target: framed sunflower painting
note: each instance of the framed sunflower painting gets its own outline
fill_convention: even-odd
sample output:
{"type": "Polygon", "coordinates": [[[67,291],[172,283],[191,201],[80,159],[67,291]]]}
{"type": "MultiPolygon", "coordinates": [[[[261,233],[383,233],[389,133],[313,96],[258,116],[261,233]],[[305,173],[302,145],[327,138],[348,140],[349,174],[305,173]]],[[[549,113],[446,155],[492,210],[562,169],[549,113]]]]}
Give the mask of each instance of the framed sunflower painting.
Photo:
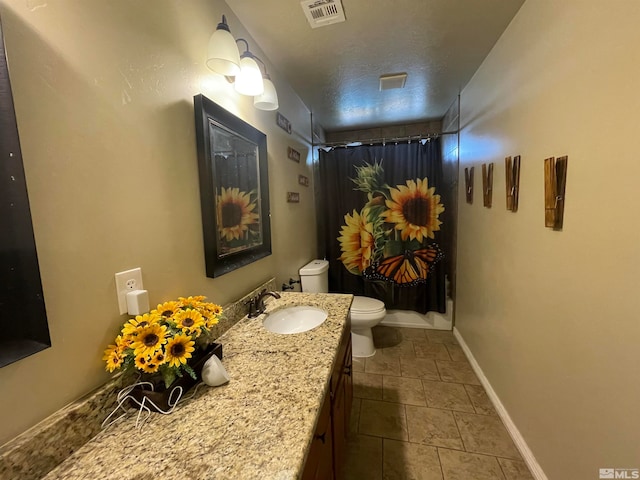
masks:
{"type": "Polygon", "coordinates": [[[194,97],[194,103],[201,204],[205,253],[206,273],[208,277],[217,277],[271,254],[266,135],[200,94],[194,97]]]}

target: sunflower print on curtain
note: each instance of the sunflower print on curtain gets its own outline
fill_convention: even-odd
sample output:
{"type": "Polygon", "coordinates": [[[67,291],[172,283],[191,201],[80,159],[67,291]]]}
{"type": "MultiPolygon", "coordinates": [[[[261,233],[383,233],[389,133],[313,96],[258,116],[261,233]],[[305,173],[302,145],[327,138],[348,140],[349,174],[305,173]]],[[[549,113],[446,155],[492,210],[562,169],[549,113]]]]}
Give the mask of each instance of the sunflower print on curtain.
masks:
{"type": "Polygon", "coordinates": [[[438,217],[445,209],[434,187],[429,188],[428,178],[406,180],[405,184],[392,187],[383,182],[382,162],[356,167],[357,175],[352,180],[356,186],[355,190],[366,192],[368,201],[359,212],[355,210],[344,215],[345,224],[341,228],[338,239],[342,253],[339,259],[350,273],[363,276],[369,280],[390,282],[399,286],[414,286],[425,282],[435,264],[443,258],[443,253],[435,241],[435,232],[439,231],[442,224],[438,217]]]}

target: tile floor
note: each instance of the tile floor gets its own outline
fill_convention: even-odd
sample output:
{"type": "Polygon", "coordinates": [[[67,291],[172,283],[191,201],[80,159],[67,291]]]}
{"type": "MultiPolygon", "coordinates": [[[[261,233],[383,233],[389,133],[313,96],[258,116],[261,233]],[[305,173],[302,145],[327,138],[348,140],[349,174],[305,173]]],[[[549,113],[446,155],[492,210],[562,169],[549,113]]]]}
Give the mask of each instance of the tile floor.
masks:
{"type": "Polygon", "coordinates": [[[375,356],[366,359],[354,358],[354,398],[346,463],[342,480],[533,480],[531,475],[452,333],[442,331],[378,326],[374,328],[374,339],[377,349],[375,356]]]}

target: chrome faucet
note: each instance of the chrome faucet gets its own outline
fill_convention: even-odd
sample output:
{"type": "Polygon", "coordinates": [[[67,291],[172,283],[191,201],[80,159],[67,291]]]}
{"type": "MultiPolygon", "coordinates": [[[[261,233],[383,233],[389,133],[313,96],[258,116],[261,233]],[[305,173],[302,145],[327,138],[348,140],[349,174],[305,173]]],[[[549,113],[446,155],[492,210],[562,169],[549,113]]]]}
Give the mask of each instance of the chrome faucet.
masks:
{"type": "Polygon", "coordinates": [[[280,296],[278,293],[271,291],[267,291],[266,289],[261,292],[254,298],[250,299],[248,303],[249,309],[248,318],[254,318],[264,313],[266,307],[264,303],[265,297],[270,296],[279,300],[280,296]]]}

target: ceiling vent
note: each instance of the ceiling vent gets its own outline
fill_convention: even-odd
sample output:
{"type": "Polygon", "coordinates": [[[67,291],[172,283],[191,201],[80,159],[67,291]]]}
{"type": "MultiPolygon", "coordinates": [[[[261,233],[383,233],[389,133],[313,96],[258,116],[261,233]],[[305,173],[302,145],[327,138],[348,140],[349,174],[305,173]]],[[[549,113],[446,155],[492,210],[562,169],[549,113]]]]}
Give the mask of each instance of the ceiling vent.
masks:
{"type": "Polygon", "coordinates": [[[340,0],[303,0],[301,3],[302,8],[309,23],[312,28],[316,28],[325,26],[336,23],[344,22],[345,18],[344,11],[340,0]]]}
{"type": "Polygon", "coordinates": [[[379,91],[394,89],[399,89],[404,88],[407,76],[407,73],[396,73],[394,74],[389,74],[380,76],[379,91]]]}

